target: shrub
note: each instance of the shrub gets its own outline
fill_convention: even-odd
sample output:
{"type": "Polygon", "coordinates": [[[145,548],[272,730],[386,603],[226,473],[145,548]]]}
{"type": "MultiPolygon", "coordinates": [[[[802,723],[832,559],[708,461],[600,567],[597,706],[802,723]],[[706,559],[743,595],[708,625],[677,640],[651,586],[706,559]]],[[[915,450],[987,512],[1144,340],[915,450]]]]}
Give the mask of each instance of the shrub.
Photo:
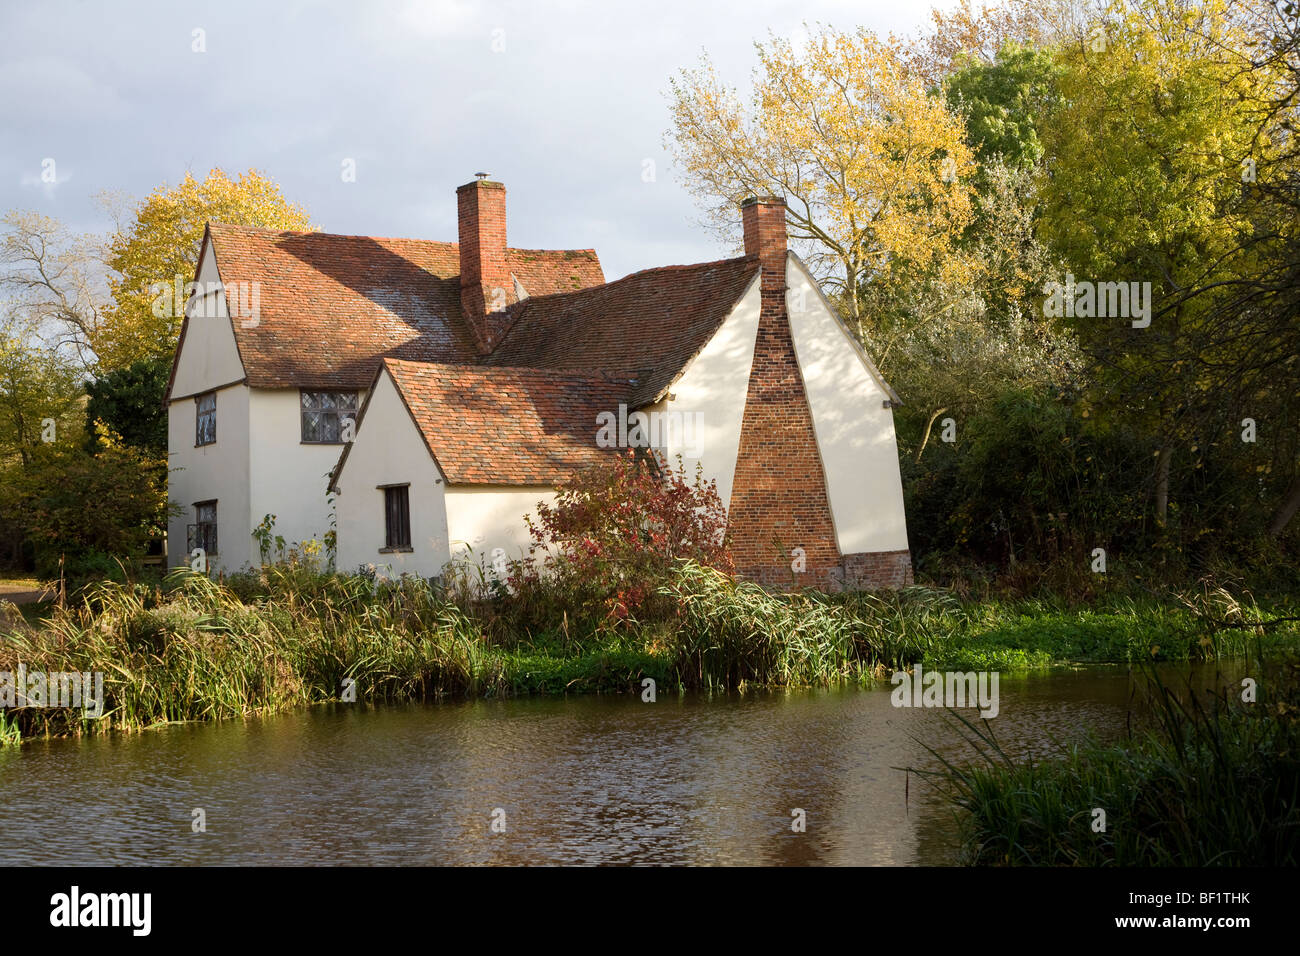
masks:
{"type": "Polygon", "coordinates": [[[705,482],[700,465],[690,481],[680,460],[675,471],[653,453],[648,457],[632,453],[610,457],[607,463],[585,471],[560,487],[553,505],[540,504],[536,519],[528,518],[533,541],[530,560],[517,564],[511,577],[512,590],[522,594],[543,574],[553,578],[560,591],[570,596],[573,605],[620,621],[656,603],[658,585],[670,578],[678,560],[686,559],[730,573],[733,568],[725,538],[726,512],[713,480],[705,482]]]}
{"type": "Polygon", "coordinates": [[[34,553],[37,575],[47,579],[57,579],[64,558],[64,573],[71,585],[85,580],[121,574],[116,557],[129,568],[144,556],[147,543],[165,534],[168,511],[165,461],[114,440],[106,431],[99,435],[104,446],[94,455],[78,445],[62,442],[39,448],[31,454],[28,467],[18,472],[1,496],[21,517],[34,553]]]}

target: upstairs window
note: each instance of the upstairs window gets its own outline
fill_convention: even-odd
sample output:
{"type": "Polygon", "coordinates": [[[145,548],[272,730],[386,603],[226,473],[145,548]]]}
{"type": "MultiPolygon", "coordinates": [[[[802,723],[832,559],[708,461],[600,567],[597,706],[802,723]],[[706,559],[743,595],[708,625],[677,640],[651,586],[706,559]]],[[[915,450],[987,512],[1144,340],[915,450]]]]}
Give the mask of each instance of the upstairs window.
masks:
{"type": "Polygon", "coordinates": [[[385,550],[411,550],[409,503],[409,485],[384,486],[386,531],[385,538],[385,550]]]}
{"type": "Polygon", "coordinates": [[[187,526],[187,550],[192,553],[196,548],[202,548],[206,556],[210,557],[217,554],[217,500],[194,503],[196,522],[187,526]]]}
{"type": "Polygon", "coordinates": [[[303,390],[301,394],[301,442],[335,444],[344,442],[344,431],[342,423],[347,420],[355,421],[358,405],[358,394],[354,392],[324,392],[303,390]]]}
{"type": "Polygon", "coordinates": [[[196,396],[196,447],[216,443],[216,398],[215,391],[196,396]]]}

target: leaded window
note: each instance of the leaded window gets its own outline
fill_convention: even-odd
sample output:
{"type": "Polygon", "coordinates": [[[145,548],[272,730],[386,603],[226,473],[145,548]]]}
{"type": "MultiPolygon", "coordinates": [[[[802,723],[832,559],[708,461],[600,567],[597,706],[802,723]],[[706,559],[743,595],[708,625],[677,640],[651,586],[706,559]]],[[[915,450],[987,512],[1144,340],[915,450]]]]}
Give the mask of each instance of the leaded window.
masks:
{"type": "Polygon", "coordinates": [[[358,394],[354,392],[331,392],[302,390],[301,395],[301,441],[305,443],[341,443],[352,436],[345,434],[344,422],[350,419],[355,422],[358,405],[358,394]]]}

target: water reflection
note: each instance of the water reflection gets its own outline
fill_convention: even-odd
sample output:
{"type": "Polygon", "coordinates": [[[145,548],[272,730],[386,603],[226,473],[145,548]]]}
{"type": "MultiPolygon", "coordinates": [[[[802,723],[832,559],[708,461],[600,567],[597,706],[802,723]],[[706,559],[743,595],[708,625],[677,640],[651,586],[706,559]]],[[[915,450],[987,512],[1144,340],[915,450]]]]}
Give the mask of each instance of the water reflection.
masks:
{"type": "MultiPolygon", "coordinates": [[[[950,756],[962,756],[964,746],[942,711],[893,708],[887,688],[660,698],[654,705],[633,697],[478,702],[386,708],[341,705],[244,723],[185,726],[121,738],[42,742],[0,753],[0,864],[581,864],[944,864],[952,861],[954,814],[913,776],[907,801],[902,767],[933,767],[923,742],[950,756]],[[791,832],[792,812],[806,811],[807,832],[791,832]],[[206,812],[206,833],[190,830],[195,807],[206,812]],[[491,833],[492,812],[503,809],[506,833],[491,833]]],[[[1123,734],[1133,691],[1127,670],[1121,669],[1002,677],[1000,715],[991,723],[1000,741],[1012,753],[1044,756],[1088,730],[1106,738],[1123,734]]]]}

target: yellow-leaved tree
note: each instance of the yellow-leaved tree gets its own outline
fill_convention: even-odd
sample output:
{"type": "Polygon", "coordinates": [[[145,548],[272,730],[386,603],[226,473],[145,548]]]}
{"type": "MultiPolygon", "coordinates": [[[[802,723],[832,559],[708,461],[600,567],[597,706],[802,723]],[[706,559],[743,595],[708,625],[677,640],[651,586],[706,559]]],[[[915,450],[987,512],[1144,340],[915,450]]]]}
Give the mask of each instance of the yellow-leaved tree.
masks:
{"type": "Polygon", "coordinates": [[[232,179],[218,167],[201,180],[188,173],[175,187],[161,186],[137,204],[133,221],[109,241],[108,266],[114,271],[110,283],[113,301],[95,332],[92,344],[102,372],[123,369],[140,360],[169,360],[177,342],[182,309],[168,298],[165,307],[158,307],[159,287],[173,288],[178,277],[182,286],[193,279],[207,221],[289,230],[306,230],[312,228],[305,209],[284,199],[278,184],[252,168],[232,179]]]}
{"type": "MultiPolygon", "coordinates": [[[[1274,61],[1248,69],[1243,54],[1253,42],[1231,0],[1113,0],[1084,43],[1064,46],[1060,52],[1062,104],[1044,125],[1044,143],[1051,158],[1040,211],[1040,233],[1063,256],[1076,278],[1090,283],[1147,283],[1146,314],[1135,322],[1099,307],[1071,308],[1067,314],[1098,369],[1097,403],[1111,411],[1104,419],[1139,421],[1156,437],[1153,501],[1156,520],[1163,526],[1169,515],[1172,460],[1183,449],[1188,468],[1214,432],[1232,435],[1230,447],[1241,445],[1225,415],[1235,396],[1248,396],[1244,409],[1260,409],[1278,381],[1285,383],[1276,401],[1291,402],[1295,386],[1277,374],[1289,351],[1294,323],[1285,313],[1262,313],[1251,300],[1235,302],[1230,298],[1270,267],[1273,225],[1258,221],[1256,165],[1289,182],[1277,163],[1278,147],[1288,140],[1285,113],[1271,117],[1273,98],[1284,82],[1274,61]]],[[[1278,411],[1274,421],[1294,420],[1278,411]]]]}
{"type": "Polygon", "coordinates": [[[673,123],[668,146],[685,175],[685,186],[705,205],[709,219],[722,233],[735,236],[738,206],[747,196],[770,194],[786,199],[789,236],[824,286],[839,299],[863,335],[858,293],[866,283],[884,279],[903,265],[910,271],[933,270],[939,263],[959,268],[963,258],[954,254],[955,242],[972,217],[969,177],[975,167],[959,121],[940,97],[929,95],[922,78],[907,67],[908,51],[895,38],[883,39],[864,28],[845,34],[820,25],[799,48],[780,36],[755,45],[758,59],[748,103],[724,84],[706,55],[697,69],[683,71],[671,83],[673,123]]]}

